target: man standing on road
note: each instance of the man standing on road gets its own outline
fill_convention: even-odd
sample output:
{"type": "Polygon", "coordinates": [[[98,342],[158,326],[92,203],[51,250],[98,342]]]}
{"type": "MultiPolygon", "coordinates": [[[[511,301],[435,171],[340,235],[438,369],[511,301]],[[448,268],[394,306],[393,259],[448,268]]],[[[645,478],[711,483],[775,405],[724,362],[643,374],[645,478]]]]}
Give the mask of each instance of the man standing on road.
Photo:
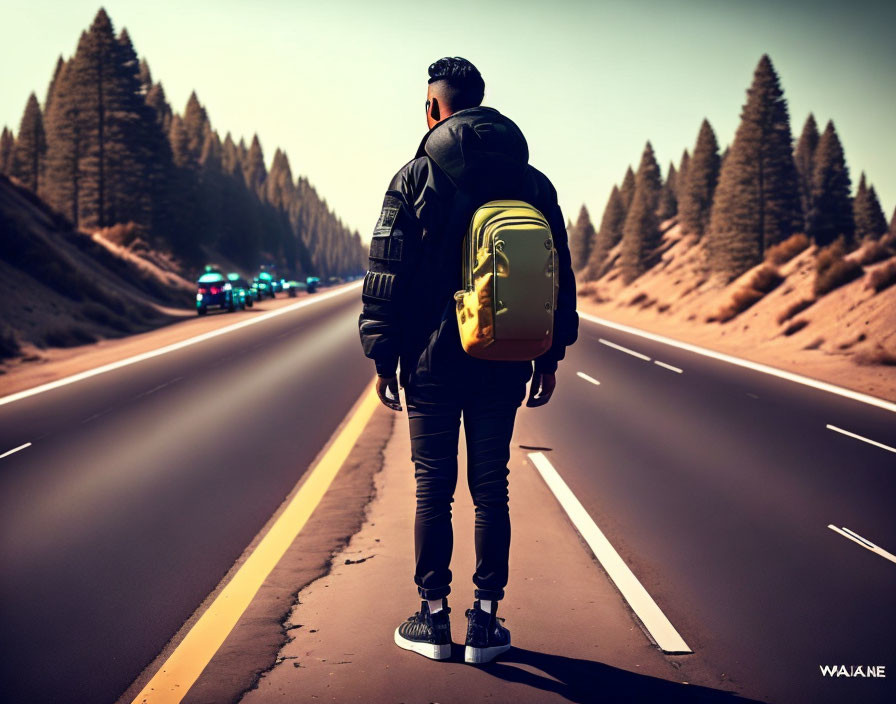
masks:
{"type": "Polygon", "coordinates": [[[507,581],[510,537],[507,468],[516,411],[526,396],[526,383],[532,379],[527,406],[544,406],[554,392],[557,363],[577,337],[575,287],[566,232],[555,189],[547,177],[528,164],[528,146],[517,125],[494,109],[481,106],[485,82],[471,62],[455,56],[430,65],[425,117],[429,128],[416,154],[391,180],[371,242],[369,269],[364,281],[359,327],[364,353],[376,363],[378,396],[387,407],[400,412],[399,383],[405,390],[416,482],[415,581],[422,600],[421,609],[396,629],[395,640],[399,646],[437,660],[451,656],[448,600],[452,575],[449,568],[453,545],[451,506],[456,485],[460,419],[463,415],[467,450],[467,478],[475,506],[475,603],[467,613],[466,662],[484,663],[510,648],[510,634],[495,615],[507,581]],[[454,293],[462,288],[462,242],[474,210],[490,200],[523,200],[545,215],[557,252],[555,276],[559,279],[551,347],[533,362],[481,359],[468,355],[462,346],[454,311],[454,293]]]}

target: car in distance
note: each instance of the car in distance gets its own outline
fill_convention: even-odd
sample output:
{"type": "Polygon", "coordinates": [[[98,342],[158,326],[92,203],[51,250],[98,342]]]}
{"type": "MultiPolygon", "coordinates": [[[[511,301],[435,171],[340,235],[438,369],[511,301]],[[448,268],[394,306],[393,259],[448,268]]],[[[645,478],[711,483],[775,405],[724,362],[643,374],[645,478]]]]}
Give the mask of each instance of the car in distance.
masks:
{"type": "Polygon", "coordinates": [[[227,273],[227,278],[238,296],[240,307],[245,308],[254,306],[254,301],[250,284],[239,274],[235,272],[227,273]]]}
{"type": "Polygon", "coordinates": [[[299,292],[307,290],[307,285],[306,283],[294,280],[290,280],[283,283],[283,287],[286,291],[289,297],[296,297],[299,292]]]}
{"type": "Polygon", "coordinates": [[[306,285],[308,293],[314,293],[317,289],[320,284],[320,280],[318,277],[310,276],[306,278],[306,285]]]}
{"type": "Polygon", "coordinates": [[[274,281],[272,276],[269,272],[261,271],[255,279],[259,291],[260,297],[276,297],[276,290],[274,286],[274,281]]]}
{"type": "Polygon", "coordinates": [[[215,271],[208,271],[199,277],[197,281],[197,292],[196,297],[197,315],[203,316],[211,309],[220,309],[234,312],[238,306],[238,296],[234,296],[233,286],[221,272],[215,271]]]}

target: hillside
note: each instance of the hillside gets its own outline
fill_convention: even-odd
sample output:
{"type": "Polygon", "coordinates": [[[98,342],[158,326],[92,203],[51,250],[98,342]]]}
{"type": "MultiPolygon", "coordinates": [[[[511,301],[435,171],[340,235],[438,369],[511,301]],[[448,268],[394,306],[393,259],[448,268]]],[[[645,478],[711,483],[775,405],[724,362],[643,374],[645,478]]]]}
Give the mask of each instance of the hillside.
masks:
{"type": "Polygon", "coordinates": [[[600,278],[579,285],[580,309],[598,316],[882,397],[896,400],[896,284],[896,256],[871,241],[845,256],[846,261],[865,262],[855,279],[819,297],[813,292],[818,248],[812,244],[781,265],[763,264],[750,269],[727,284],[707,274],[705,245],[692,234],[683,235],[676,218],[664,222],[658,263],[627,286],[623,281],[619,244],[609,252],[609,268],[600,278]],[[770,288],[766,294],[756,290],[757,275],[765,266],[775,268],[781,280],[758,288],[770,288]],[[742,310],[738,310],[758,296],[759,300],[742,310]],[[878,281],[879,291],[871,284],[878,281]]]}
{"type": "Polygon", "coordinates": [[[92,236],[74,229],[69,222],[25,188],[0,175],[0,280],[3,284],[0,324],[0,359],[22,355],[34,357],[46,347],[69,347],[148,330],[179,318],[190,303],[193,285],[178,274],[174,263],[162,255],[151,252],[138,240],[127,247],[116,246],[98,234],[92,236]]]}

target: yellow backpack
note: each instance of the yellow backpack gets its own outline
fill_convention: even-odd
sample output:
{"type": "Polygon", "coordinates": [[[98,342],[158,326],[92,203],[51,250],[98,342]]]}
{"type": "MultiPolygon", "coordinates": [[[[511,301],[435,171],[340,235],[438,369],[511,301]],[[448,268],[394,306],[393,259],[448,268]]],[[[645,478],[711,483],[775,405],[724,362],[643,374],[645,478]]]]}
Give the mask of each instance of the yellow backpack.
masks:
{"type": "Polygon", "coordinates": [[[464,289],[455,293],[456,312],[461,341],[465,351],[473,357],[495,360],[533,360],[551,347],[558,283],[556,272],[557,255],[549,225],[543,214],[528,203],[512,200],[489,201],[475,211],[464,240],[463,257],[464,289]]]}

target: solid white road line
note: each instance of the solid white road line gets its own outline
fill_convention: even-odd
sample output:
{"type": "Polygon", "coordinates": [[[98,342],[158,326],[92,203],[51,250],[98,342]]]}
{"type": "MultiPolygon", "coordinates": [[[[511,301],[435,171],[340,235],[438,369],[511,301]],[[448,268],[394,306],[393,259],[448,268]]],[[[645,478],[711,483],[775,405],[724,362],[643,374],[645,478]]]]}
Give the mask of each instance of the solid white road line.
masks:
{"type": "Polygon", "coordinates": [[[683,654],[693,652],[610,543],[543,453],[528,453],[530,459],[596,557],[662,652],[673,654],[683,654]]]}
{"type": "Polygon", "coordinates": [[[617,344],[601,338],[599,338],[599,342],[603,344],[631,355],[646,361],[650,361],[650,357],[647,356],[635,351],[617,344]]]}
{"type": "Polygon", "coordinates": [[[884,550],[870,541],[864,538],[856,533],[845,527],[839,528],[832,524],[826,526],[830,529],[876,554],[892,562],[896,563],[896,556],[884,550]]]}
{"type": "Polygon", "coordinates": [[[657,365],[670,370],[680,374],[684,371],[681,369],[658,360],[654,360],[654,363],[657,365]]]}
{"type": "Polygon", "coordinates": [[[589,375],[582,372],[577,372],[577,376],[595,385],[600,385],[600,382],[589,375]]]}
{"type": "Polygon", "coordinates": [[[647,339],[715,359],[788,380],[874,406],[896,413],[896,404],[879,398],[775,368],[767,365],[753,362],[652,333],[605,319],[580,311],[579,317],[593,323],[632,334],[647,339]]]}
{"type": "Polygon", "coordinates": [[[362,282],[358,281],[328,292],[322,293],[276,310],[211,331],[164,347],[111,363],[67,377],[0,398],[0,406],[47,391],[159,356],[250,326],[336,296],[344,294],[360,286],[362,282]]]}
{"type": "Polygon", "coordinates": [[[862,436],[845,430],[827,423],[826,428],[845,435],[865,442],[889,451],[895,453],[896,453],[896,448],[891,447],[882,443],[872,440],[862,436]]]}
{"type": "Polygon", "coordinates": [[[0,455],[0,459],[4,458],[27,448],[33,444],[31,442],[27,442],[0,455]]]}

